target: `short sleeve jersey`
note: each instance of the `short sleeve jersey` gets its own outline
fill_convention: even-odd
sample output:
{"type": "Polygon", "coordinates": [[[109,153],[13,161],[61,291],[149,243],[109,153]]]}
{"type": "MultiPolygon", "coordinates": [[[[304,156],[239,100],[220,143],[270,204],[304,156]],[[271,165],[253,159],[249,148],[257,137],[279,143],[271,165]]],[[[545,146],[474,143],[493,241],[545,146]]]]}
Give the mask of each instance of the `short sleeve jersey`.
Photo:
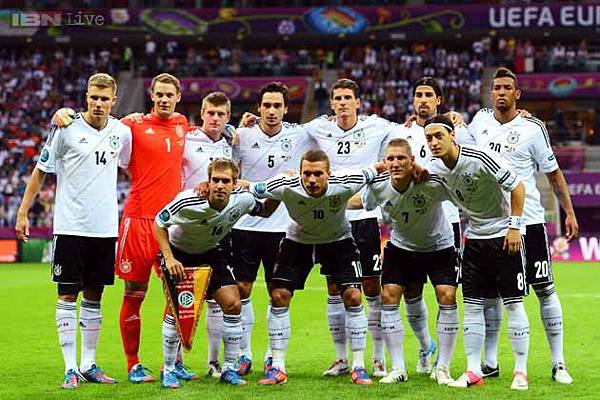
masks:
{"type": "Polygon", "coordinates": [[[192,189],[181,192],[158,213],[155,220],[160,227],[168,229],[169,242],[178,249],[190,254],[202,254],[214,248],[222,238],[226,236],[240,217],[248,213],[257,213],[262,205],[247,191],[240,189],[233,189],[228,203],[222,211],[211,208],[207,198],[199,197],[192,189]]]}
{"type": "Polygon", "coordinates": [[[55,234],[95,237],[118,237],[117,173],[120,156],[126,161],[129,155],[121,151],[131,139],[131,130],[113,117],[109,117],[107,125],[101,130],[95,129],[86,122],[82,114],[77,114],[72,124],[62,129],[55,128],[48,138],[37,163],[37,168],[46,173],[54,173],[57,177],[57,182],[53,229],[55,234]]]}
{"type": "Polygon", "coordinates": [[[218,158],[232,158],[232,148],[228,141],[223,137],[216,141],[207,136],[199,127],[187,134],[185,141],[185,147],[183,161],[183,169],[184,189],[190,189],[195,188],[198,183],[208,180],[208,166],[213,159],[218,158]]]}
{"type": "Polygon", "coordinates": [[[559,168],[557,161],[552,149],[548,133],[543,123],[538,118],[517,116],[509,122],[502,124],[494,117],[493,109],[482,109],[475,116],[468,128],[472,142],[477,145],[500,154],[522,179],[526,189],[526,195],[524,217],[525,225],[544,223],[544,209],[541,204],[539,191],[536,186],[535,171],[538,170],[543,173],[553,172],[559,168]]]}
{"type": "MultiPolygon", "coordinates": [[[[417,164],[423,166],[431,159],[432,155],[427,143],[423,127],[415,123],[409,128],[399,124],[396,124],[390,139],[397,138],[401,138],[407,140],[411,147],[412,152],[417,164]]],[[[450,224],[456,223],[460,223],[459,209],[450,201],[443,201],[442,205],[446,218],[450,224]]]]}
{"type": "MultiPolygon", "coordinates": [[[[395,127],[390,122],[376,115],[364,116],[360,115],[354,127],[344,130],[339,127],[336,120],[331,120],[324,116],[319,117],[303,125],[315,141],[318,147],[329,155],[332,171],[353,170],[362,169],[382,159],[384,147],[388,140],[391,130],[395,127]]],[[[349,220],[353,221],[376,217],[380,217],[380,213],[377,209],[372,211],[360,210],[347,210],[349,220]]]]}
{"type": "MultiPolygon", "coordinates": [[[[280,132],[272,136],[266,135],[258,125],[251,128],[238,128],[238,141],[233,147],[234,158],[239,164],[241,171],[241,178],[249,181],[256,182],[264,181],[287,171],[295,171],[299,169],[302,155],[308,150],[316,147],[315,143],[308,135],[301,125],[283,122],[280,132]]],[[[286,228],[290,222],[290,218],[285,206],[281,205],[269,218],[254,217],[249,215],[243,216],[236,225],[235,229],[266,232],[285,232],[286,228]]]]}
{"type": "Polygon", "coordinates": [[[400,192],[392,186],[389,173],[385,172],[376,177],[374,181],[366,187],[362,194],[362,202],[365,209],[370,210],[380,206],[392,219],[391,241],[396,247],[415,252],[431,252],[446,249],[454,246],[453,231],[444,214],[441,201],[446,198],[446,192],[439,177],[430,174],[429,180],[419,184],[412,182],[404,192],[400,192]]]}
{"type": "Polygon", "coordinates": [[[507,233],[510,211],[510,198],[509,193],[516,188],[520,181],[519,177],[515,173],[499,155],[478,147],[465,145],[459,147],[459,155],[456,164],[451,170],[438,158],[432,158],[427,167],[431,174],[439,176],[440,180],[446,189],[448,197],[466,213],[468,221],[466,233],[467,238],[476,239],[483,239],[501,237],[507,233]]]}
{"type": "Polygon", "coordinates": [[[328,186],[325,193],[318,197],[313,197],[306,192],[299,177],[289,177],[281,176],[272,178],[266,181],[252,184],[250,190],[254,195],[260,198],[269,198],[283,202],[287,209],[292,220],[286,232],[286,237],[296,242],[308,244],[316,244],[331,243],[351,237],[351,226],[346,216],[347,200],[375,178],[377,171],[368,168],[344,175],[331,176],[328,181],[328,186]]]}
{"type": "Polygon", "coordinates": [[[188,129],[188,123],[186,117],[176,113],[171,118],[165,119],[153,114],[143,115],[141,123],[131,119],[124,119],[123,122],[130,127],[132,132],[131,153],[131,158],[128,164],[121,165],[129,170],[131,181],[131,190],[123,211],[123,217],[148,218],[153,220],[158,211],[174,197],[181,189],[181,173],[185,134],[188,129]]]}

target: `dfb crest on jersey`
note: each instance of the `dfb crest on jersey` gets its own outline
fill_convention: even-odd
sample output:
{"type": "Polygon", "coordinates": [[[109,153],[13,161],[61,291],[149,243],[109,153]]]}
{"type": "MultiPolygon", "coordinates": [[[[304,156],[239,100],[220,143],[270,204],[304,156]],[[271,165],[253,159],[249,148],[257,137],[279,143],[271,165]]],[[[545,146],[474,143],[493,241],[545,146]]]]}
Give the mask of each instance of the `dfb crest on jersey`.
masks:
{"type": "Polygon", "coordinates": [[[364,129],[360,129],[356,131],[353,134],[354,139],[358,141],[363,141],[365,138],[365,134],[363,130],[364,129]]]}
{"type": "Polygon", "coordinates": [[[473,178],[472,174],[465,172],[462,176],[462,180],[464,185],[466,186],[466,190],[469,191],[474,191],[476,188],[476,182],[473,178]]]}
{"type": "Polygon", "coordinates": [[[230,158],[231,158],[231,148],[229,147],[224,147],[223,149],[223,153],[225,157],[230,158]]]}
{"type": "Polygon", "coordinates": [[[515,144],[519,142],[520,136],[516,131],[510,131],[508,136],[507,139],[507,143],[510,144],[515,144]]]}
{"type": "Polygon", "coordinates": [[[231,212],[229,216],[229,220],[232,222],[235,221],[240,218],[241,212],[238,208],[234,208],[231,212]]]}
{"type": "Polygon", "coordinates": [[[292,145],[291,140],[290,138],[283,138],[281,142],[281,149],[286,152],[288,152],[292,149],[292,145]]]}
{"type": "Polygon", "coordinates": [[[426,199],[424,195],[419,193],[420,194],[416,194],[412,197],[413,207],[414,207],[416,212],[420,214],[423,214],[426,210],[425,205],[426,207],[426,199]]]}
{"type": "Polygon", "coordinates": [[[329,206],[331,211],[334,212],[338,211],[341,207],[342,205],[341,196],[339,195],[334,195],[330,197],[329,202],[329,206]]]}
{"type": "Polygon", "coordinates": [[[120,140],[118,136],[111,136],[110,139],[109,144],[111,148],[115,150],[119,148],[120,142],[120,140]]]}

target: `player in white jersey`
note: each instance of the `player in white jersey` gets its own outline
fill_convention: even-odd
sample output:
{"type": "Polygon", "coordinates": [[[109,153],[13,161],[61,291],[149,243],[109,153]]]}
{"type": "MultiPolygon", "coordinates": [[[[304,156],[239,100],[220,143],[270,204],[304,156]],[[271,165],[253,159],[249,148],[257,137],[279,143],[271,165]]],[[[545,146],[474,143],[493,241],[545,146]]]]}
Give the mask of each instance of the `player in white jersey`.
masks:
{"type": "MultiPolygon", "coordinates": [[[[311,140],[300,125],[284,122],[283,117],[287,113],[288,97],[288,88],[280,82],[270,82],[262,87],[259,93],[257,106],[260,117],[259,123],[250,128],[239,128],[236,142],[233,147],[234,157],[240,168],[242,179],[255,182],[264,181],[279,174],[297,170],[302,154],[311,147],[311,140]]],[[[232,264],[240,292],[242,304],[242,317],[243,333],[238,364],[238,374],[244,375],[250,371],[252,364],[251,335],[254,322],[254,312],[251,300],[252,289],[261,261],[264,269],[265,280],[269,289],[279,245],[284,236],[286,228],[291,222],[285,206],[280,206],[274,214],[267,219],[247,215],[241,218],[232,231],[232,264]]],[[[265,355],[265,370],[273,363],[269,348],[265,355]]]]}
{"type": "MultiPolygon", "coordinates": [[[[426,164],[431,158],[431,152],[428,148],[423,127],[427,119],[437,114],[437,110],[443,100],[443,91],[437,80],[431,77],[422,77],[413,85],[413,106],[416,114],[413,120],[403,125],[398,125],[391,136],[405,139],[409,142],[416,162],[422,165],[426,164]]],[[[405,299],[407,319],[419,343],[419,357],[416,368],[417,373],[432,373],[432,356],[436,350],[435,343],[429,334],[427,306],[423,297],[423,284],[416,283],[406,287],[403,294],[405,299]]],[[[461,238],[460,219],[458,209],[451,201],[443,201],[442,206],[447,220],[452,226],[454,237],[454,244],[458,252],[460,248],[461,238]]],[[[454,297],[456,291],[449,287],[445,287],[449,290],[454,290],[446,296],[454,297]]]]}
{"type": "Polygon", "coordinates": [[[356,195],[349,203],[349,207],[362,206],[369,211],[379,206],[390,216],[392,223],[391,239],[385,247],[382,277],[382,312],[381,323],[384,339],[392,358],[392,369],[387,376],[381,379],[381,383],[406,382],[407,376],[402,347],[403,329],[398,307],[400,301],[410,287],[418,286],[422,287],[429,277],[435,289],[439,307],[437,321],[439,359],[432,377],[440,384],[447,384],[453,381],[449,371],[449,365],[455,346],[459,325],[455,295],[457,283],[457,257],[452,229],[444,213],[442,202],[446,197],[446,192],[438,177],[432,174],[427,182],[416,184],[413,179],[413,167],[415,159],[407,139],[395,138],[386,145],[384,159],[388,172],[380,175],[363,191],[362,200],[356,195]]]}
{"type": "MultiPolygon", "coordinates": [[[[330,89],[330,102],[336,118],[332,120],[325,116],[319,117],[303,125],[311,136],[317,143],[318,147],[329,155],[332,169],[339,171],[345,169],[358,169],[374,163],[382,158],[384,146],[390,136],[394,125],[379,116],[357,116],[360,107],[359,88],[354,81],[347,79],[338,79],[330,89]]],[[[363,268],[363,288],[368,306],[368,326],[373,339],[373,362],[374,376],[381,377],[386,375],[383,339],[380,326],[381,308],[380,286],[381,264],[381,246],[378,219],[382,213],[377,209],[372,211],[360,210],[348,210],[347,216],[352,225],[352,233],[360,253],[361,264],[363,268]]],[[[345,310],[339,291],[326,268],[321,267],[321,273],[327,276],[328,288],[328,297],[327,312],[329,327],[336,351],[336,358],[329,369],[323,373],[327,376],[334,376],[347,373],[349,369],[347,358],[345,327],[345,310]]]]}
{"type": "Polygon", "coordinates": [[[527,292],[521,233],[525,189],[518,177],[499,156],[492,152],[473,146],[460,146],[455,143],[453,133],[454,127],[449,118],[439,115],[426,120],[425,131],[427,141],[434,158],[427,166],[430,173],[438,176],[446,189],[448,197],[466,213],[468,222],[462,262],[462,279],[464,310],[463,332],[467,364],[467,371],[449,386],[465,388],[471,385],[483,385],[480,357],[484,339],[484,299],[496,297],[499,292],[509,315],[508,332],[515,360],[514,378],[510,389],[528,390],[527,361],[529,342],[529,325],[522,298],[527,292]]]}
{"type": "MultiPolygon", "coordinates": [[[[232,157],[231,137],[225,135],[225,126],[230,119],[231,111],[231,102],[223,92],[212,92],[203,98],[201,108],[202,126],[188,133],[185,138],[185,142],[182,169],[184,189],[193,189],[201,182],[207,181],[207,167],[213,159],[224,157],[228,159],[232,157]]],[[[206,320],[206,328],[208,339],[208,363],[207,374],[216,378],[220,378],[221,366],[219,362],[219,351],[221,340],[223,313],[216,301],[209,299],[207,303],[206,320]]],[[[224,252],[231,254],[230,235],[223,237],[224,252]]]]}
{"type": "Polygon", "coordinates": [[[130,157],[131,130],[109,114],[115,103],[117,86],[114,78],[106,74],[95,74],[88,79],[86,95],[87,109],[84,113],[76,115],[72,124],[64,129],[54,128],[50,134],[29,180],[17,215],[16,230],[19,239],[27,241],[29,233],[28,211],[34,198],[39,193],[46,173],[54,173],[57,177],[56,199],[54,208],[52,279],[58,283],[58,301],[56,305],[56,324],[65,366],[64,389],[76,389],[81,379],[96,383],[115,384],[115,380],[106,375],[96,363],[95,356],[102,319],[100,305],[104,285],[113,285],[114,279],[115,245],[118,232],[117,176],[118,164],[127,165],[130,157]],[[77,325],[81,332],[81,360],[78,368],[76,358],[77,325]],[[78,294],[83,291],[78,324],[76,306],[78,294]]]}
{"type": "MultiPolygon", "coordinates": [[[[565,223],[567,240],[571,241],[578,236],[578,226],[566,181],[553,152],[547,130],[541,121],[533,117],[524,117],[517,112],[517,101],[521,95],[516,76],[507,68],[499,68],[494,75],[491,91],[493,109],[483,109],[478,112],[469,126],[469,138],[472,143],[499,153],[515,170],[522,178],[526,188],[524,220],[526,227],[525,243],[527,263],[527,283],[532,286],[539,300],[541,317],[552,354],[552,377],[557,383],[570,384],[572,380],[565,366],[563,348],[563,337],[562,308],[554,285],[548,241],[545,228],[544,209],[540,201],[540,194],[536,186],[535,171],[538,170],[546,175],[566,215],[565,223]]],[[[500,301],[492,300],[486,303],[486,342],[485,361],[482,367],[484,373],[490,376],[498,376],[497,352],[499,331],[502,318],[500,301]]]]}
{"type": "Polygon", "coordinates": [[[352,382],[356,384],[371,384],[370,379],[364,365],[364,353],[366,345],[367,320],[363,310],[360,286],[362,276],[359,252],[352,238],[351,226],[346,216],[346,201],[374,178],[377,172],[372,166],[346,175],[331,176],[328,155],[320,150],[312,150],[305,153],[301,160],[300,177],[276,177],[264,182],[251,184],[251,192],[257,196],[283,201],[292,220],[287,230],[285,239],[281,243],[271,284],[271,306],[268,325],[270,345],[273,356],[273,364],[259,383],[271,385],[280,384],[287,380],[285,369],[285,354],[290,335],[290,301],[295,290],[302,290],[309,273],[313,266],[315,256],[329,270],[333,280],[341,290],[346,313],[345,326],[353,355],[352,366],[352,382]]]}
{"type": "MultiPolygon", "coordinates": [[[[210,162],[207,169],[208,181],[208,197],[199,196],[192,190],[185,190],[177,195],[156,217],[155,224],[157,239],[163,257],[162,262],[172,277],[177,280],[183,279],[184,267],[205,264],[211,265],[213,271],[207,291],[207,295],[215,300],[223,311],[221,335],[224,343],[224,360],[221,381],[232,385],[242,385],[246,383],[236,372],[234,365],[238,355],[242,332],[241,305],[239,293],[230,263],[230,255],[225,253],[229,250],[218,244],[244,214],[260,215],[267,218],[280,203],[269,201],[275,207],[258,202],[253,195],[243,189],[234,189],[237,180],[238,170],[233,160],[225,158],[217,158],[210,162]]],[[[172,324],[168,331],[163,325],[163,352],[164,356],[163,377],[163,386],[177,388],[179,384],[177,379],[175,365],[179,342],[177,330],[172,324]],[[164,385],[173,381],[173,386],[164,385]]],[[[165,318],[172,317],[169,310],[165,318]]]]}

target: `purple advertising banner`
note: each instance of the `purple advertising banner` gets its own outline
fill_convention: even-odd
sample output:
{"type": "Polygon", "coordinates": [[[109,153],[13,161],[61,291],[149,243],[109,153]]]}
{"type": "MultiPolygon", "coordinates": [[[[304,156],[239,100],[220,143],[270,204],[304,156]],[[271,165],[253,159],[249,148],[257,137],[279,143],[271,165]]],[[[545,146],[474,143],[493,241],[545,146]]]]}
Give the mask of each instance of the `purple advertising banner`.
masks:
{"type": "Polygon", "coordinates": [[[531,74],[519,76],[519,84],[523,91],[522,99],[534,99],[554,97],[559,98],[568,96],[569,99],[578,98],[595,98],[600,96],[600,73],[562,73],[560,74],[531,74]]]}
{"type": "Polygon", "coordinates": [[[540,4],[445,5],[365,7],[326,6],[309,8],[224,8],[190,9],[112,9],[49,11],[0,10],[0,36],[30,36],[37,33],[51,35],[65,34],[87,30],[145,34],[150,32],[162,35],[183,36],[224,35],[241,39],[250,35],[264,36],[269,35],[291,36],[296,34],[343,35],[384,32],[392,34],[405,32],[418,33],[439,33],[473,31],[565,28],[594,29],[600,26],[600,4],[586,3],[552,3],[540,4]]]}
{"type": "MultiPolygon", "coordinates": [[[[303,102],[309,80],[308,78],[296,77],[254,78],[220,78],[216,77],[211,79],[201,78],[197,79],[193,78],[184,78],[181,80],[182,88],[182,96],[185,101],[195,101],[200,100],[209,93],[215,91],[220,91],[226,94],[231,101],[249,101],[254,102],[257,98],[260,88],[267,83],[274,81],[280,81],[287,85],[289,90],[288,96],[290,102],[303,102]]],[[[151,79],[144,79],[145,88],[150,89],[151,79]]]]}
{"type": "Polygon", "coordinates": [[[588,172],[590,173],[576,173],[566,172],[565,174],[574,207],[600,207],[600,172],[596,173],[588,172]]]}
{"type": "Polygon", "coordinates": [[[567,242],[566,238],[562,237],[550,238],[550,248],[553,261],[570,261],[579,262],[583,261],[588,262],[600,262],[600,235],[596,236],[581,236],[569,243],[567,242]]]}

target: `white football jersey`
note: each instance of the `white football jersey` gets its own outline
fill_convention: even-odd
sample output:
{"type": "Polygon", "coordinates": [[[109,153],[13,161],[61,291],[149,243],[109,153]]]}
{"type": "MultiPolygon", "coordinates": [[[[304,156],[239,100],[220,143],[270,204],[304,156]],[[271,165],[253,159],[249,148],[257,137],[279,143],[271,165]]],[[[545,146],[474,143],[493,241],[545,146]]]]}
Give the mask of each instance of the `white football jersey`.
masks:
{"type": "Polygon", "coordinates": [[[453,169],[449,170],[439,158],[432,158],[427,167],[430,173],[439,177],[447,191],[447,196],[467,214],[468,224],[465,237],[473,239],[485,239],[505,236],[507,231],[510,213],[510,192],[517,187],[520,179],[501,157],[495,153],[479,147],[465,145],[460,147],[458,159],[453,169]]]}
{"type": "Polygon", "coordinates": [[[261,182],[251,184],[250,191],[259,198],[269,198],[282,201],[287,209],[292,220],[286,232],[286,237],[296,242],[308,244],[318,244],[334,242],[351,237],[351,226],[346,216],[347,200],[360,190],[376,176],[376,171],[370,167],[347,175],[331,176],[328,181],[328,187],[325,193],[319,197],[310,196],[303,187],[299,176],[293,177],[280,176],[261,182]]]}
{"type": "Polygon", "coordinates": [[[37,162],[37,168],[44,172],[56,174],[57,181],[53,228],[54,234],[94,237],[118,237],[117,170],[120,156],[124,164],[130,158],[131,138],[131,130],[114,117],[109,116],[107,125],[101,130],[95,129],[86,122],[82,114],[77,114],[72,124],[62,129],[55,128],[49,136],[37,162]]]}
{"type": "Polygon", "coordinates": [[[261,203],[256,200],[254,196],[245,190],[237,188],[232,191],[228,204],[221,211],[211,208],[207,199],[199,196],[192,190],[185,190],[181,192],[168,204],[160,211],[155,220],[159,226],[168,229],[169,241],[176,248],[189,254],[202,254],[217,246],[220,240],[227,235],[239,218],[245,214],[258,212],[261,208],[261,203]]]}
{"type": "MultiPolygon", "coordinates": [[[[261,182],[287,171],[298,171],[300,166],[300,160],[303,154],[308,150],[317,146],[300,125],[283,122],[281,131],[277,134],[272,136],[266,135],[257,124],[251,128],[238,128],[238,141],[233,147],[233,157],[240,167],[242,179],[254,182],[261,182]]],[[[244,230],[267,232],[285,232],[291,220],[285,207],[281,204],[269,218],[264,218],[247,215],[240,219],[234,228],[244,230]]]]}
{"type": "Polygon", "coordinates": [[[533,117],[522,117],[518,115],[511,121],[501,125],[494,116],[493,109],[481,109],[475,116],[469,127],[470,141],[476,145],[499,153],[522,179],[526,189],[526,196],[524,214],[524,220],[526,225],[545,223],[544,210],[540,200],[540,194],[536,185],[535,173],[536,169],[543,173],[553,172],[559,168],[557,161],[552,149],[549,136],[543,122],[533,117]]]}
{"type": "Polygon", "coordinates": [[[186,134],[185,141],[183,163],[183,178],[184,182],[183,187],[185,189],[195,188],[198,183],[208,180],[208,174],[207,170],[208,166],[213,159],[223,157],[228,158],[232,158],[232,150],[231,146],[223,136],[219,141],[214,141],[199,128],[186,134]]]}
{"type": "MultiPolygon", "coordinates": [[[[424,128],[416,123],[413,123],[409,129],[403,125],[397,124],[390,139],[399,138],[406,139],[409,143],[416,163],[423,167],[431,159],[432,155],[427,143],[424,131],[424,128]]],[[[443,201],[442,205],[446,218],[450,224],[456,223],[460,223],[459,209],[450,201],[443,201]]]]}
{"type": "MultiPolygon", "coordinates": [[[[317,144],[319,148],[327,153],[330,159],[331,169],[337,171],[362,169],[382,159],[384,147],[388,140],[391,131],[394,127],[392,123],[376,115],[359,116],[354,127],[348,130],[344,130],[339,127],[335,119],[329,120],[327,116],[318,117],[303,125],[317,144]]],[[[368,211],[364,210],[346,210],[350,221],[372,218],[377,218],[381,216],[379,210],[368,211]]]]}
{"type": "Polygon", "coordinates": [[[441,200],[446,199],[446,192],[439,177],[431,174],[428,181],[420,184],[410,183],[409,187],[402,193],[395,189],[392,185],[389,173],[386,172],[376,177],[362,192],[362,201],[364,209],[371,210],[379,206],[392,218],[391,242],[397,247],[414,252],[431,252],[445,249],[454,246],[454,238],[452,228],[444,214],[441,200]]]}

